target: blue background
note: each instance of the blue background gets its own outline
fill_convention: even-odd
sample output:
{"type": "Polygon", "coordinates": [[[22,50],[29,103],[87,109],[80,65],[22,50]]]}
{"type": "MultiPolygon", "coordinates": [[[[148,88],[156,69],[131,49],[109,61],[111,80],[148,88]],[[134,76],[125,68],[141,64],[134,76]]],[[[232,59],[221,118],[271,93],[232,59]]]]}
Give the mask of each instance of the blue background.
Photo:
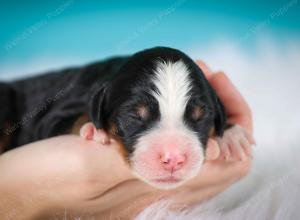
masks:
{"type": "Polygon", "coordinates": [[[9,78],[9,67],[13,65],[14,69],[27,63],[43,60],[49,63],[53,62],[53,68],[58,60],[65,60],[56,65],[81,64],[113,55],[131,53],[146,48],[159,45],[175,47],[189,53],[195,46],[200,49],[228,39],[236,43],[247,51],[252,51],[259,36],[269,36],[279,44],[288,39],[299,39],[300,33],[300,9],[298,0],[284,1],[217,1],[213,0],[201,1],[188,0],[144,1],[90,1],[68,0],[38,1],[12,1],[1,1],[0,12],[1,16],[0,23],[1,30],[0,43],[0,77],[9,78]]]}

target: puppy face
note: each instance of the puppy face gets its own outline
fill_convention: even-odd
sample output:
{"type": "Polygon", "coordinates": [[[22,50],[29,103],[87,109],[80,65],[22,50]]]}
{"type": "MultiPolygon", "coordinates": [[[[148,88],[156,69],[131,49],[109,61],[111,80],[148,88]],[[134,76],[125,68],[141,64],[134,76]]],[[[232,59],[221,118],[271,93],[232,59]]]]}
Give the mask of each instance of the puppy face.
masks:
{"type": "Polygon", "coordinates": [[[215,129],[217,135],[222,135],[225,125],[225,116],[223,108],[218,99],[206,80],[201,70],[193,61],[180,51],[168,48],[153,48],[133,55],[121,68],[116,78],[98,90],[92,100],[91,117],[97,128],[103,128],[126,148],[129,163],[134,174],[144,181],[158,188],[169,189],[177,187],[193,177],[198,173],[204,159],[205,147],[211,130],[215,129]]]}

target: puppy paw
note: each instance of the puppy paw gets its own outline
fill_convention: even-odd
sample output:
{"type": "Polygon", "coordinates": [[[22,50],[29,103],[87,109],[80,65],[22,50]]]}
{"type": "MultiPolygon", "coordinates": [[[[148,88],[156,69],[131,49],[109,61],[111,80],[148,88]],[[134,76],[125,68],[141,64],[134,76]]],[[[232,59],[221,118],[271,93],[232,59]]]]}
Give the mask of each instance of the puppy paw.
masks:
{"type": "Polygon", "coordinates": [[[80,136],[87,140],[91,140],[102,143],[104,145],[108,144],[110,143],[108,135],[103,129],[99,129],[97,130],[93,123],[89,122],[88,122],[81,127],[80,132],[80,136]]]}
{"type": "Polygon", "coordinates": [[[217,140],[220,147],[221,153],[225,158],[227,160],[242,160],[242,161],[247,159],[247,157],[252,157],[252,150],[251,145],[256,143],[255,142],[252,136],[245,129],[238,125],[234,125],[234,126],[230,128],[225,131],[222,138],[218,138],[217,140]]]}

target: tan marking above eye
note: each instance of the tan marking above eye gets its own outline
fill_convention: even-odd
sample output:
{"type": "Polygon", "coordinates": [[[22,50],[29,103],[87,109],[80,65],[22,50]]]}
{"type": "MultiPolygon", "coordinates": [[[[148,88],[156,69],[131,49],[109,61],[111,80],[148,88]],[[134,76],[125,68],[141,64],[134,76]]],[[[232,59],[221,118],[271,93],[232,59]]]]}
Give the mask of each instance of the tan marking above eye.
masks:
{"type": "Polygon", "coordinates": [[[199,120],[203,117],[205,112],[204,108],[200,106],[196,106],[193,110],[192,112],[192,116],[193,120],[197,121],[198,120],[199,120]]]}
{"type": "Polygon", "coordinates": [[[143,120],[146,120],[149,116],[149,108],[145,105],[138,105],[136,108],[136,112],[139,117],[143,120]]]}

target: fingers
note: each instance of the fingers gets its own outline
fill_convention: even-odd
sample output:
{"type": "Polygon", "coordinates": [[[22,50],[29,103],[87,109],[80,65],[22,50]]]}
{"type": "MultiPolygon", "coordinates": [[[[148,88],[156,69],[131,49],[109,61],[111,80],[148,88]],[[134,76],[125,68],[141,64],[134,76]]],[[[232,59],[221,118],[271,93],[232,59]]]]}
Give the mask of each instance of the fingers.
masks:
{"type": "Polygon", "coordinates": [[[203,71],[210,84],[216,92],[224,106],[228,117],[227,123],[243,126],[244,130],[240,127],[235,127],[234,129],[227,132],[227,135],[224,135],[222,139],[218,139],[218,143],[214,143],[211,141],[209,141],[206,151],[206,160],[213,160],[217,159],[220,155],[227,160],[232,159],[245,160],[246,156],[252,157],[252,152],[251,145],[256,144],[256,143],[252,135],[253,130],[252,119],[252,114],[249,106],[245,100],[227,76],[223,72],[219,72],[213,73],[205,63],[200,60],[195,61],[203,71]],[[215,145],[219,145],[220,153],[216,149],[215,145]]]}
{"type": "Polygon", "coordinates": [[[252,114],[250,108],[247,103],[229,79],[223,72],[219,72],[211,76],[210,83],[212,87],[213,87],[224,106],[228,115],[228,121],[233,124],[239,124],[243,127],[247,129],[252,134],[252,114]]]}
{"type": "MultiPolygon", "coordinates": [[[[245,128],[252,134],[253,129],[252,120],[252,114],[250,108],[245,100],[227,76],[223,72],[219,72],[213,73],[207,65],[201,60],[197,60],[196,63],[201,69],[204,73],[210,84],[216,92],[224,106],[228,115],[228,122],[232,124],[239,124],[245,128]]],[[[255,143],[254,139],[251,143],[255,143]]]]}
{"type": "Polygon", "coordinates": [[[248,156],[252,157],[252,149],[251,145],[252,145],[256,144],[254,139],[252,135],[245,129],[242,127],[238,125],[235,125],[234,128],[234,132],[235,132],[237,136],[236,139],[239,140],[239,143],[236,144],[239,144],[246,154],[248,156]]]}
{"type": "Polygon", "coordinates": [[[248,157],[252,158],[252,152],[250,139],[248,139],[247,132],[245,129],[238,125],[236,125],[231,128],[226,130],[224,133],[223,137],[217,139],[222,153],[224,156],[226,160],[240,160],[245,161],[248,157]]]}
{"type": "Polygon", "coordinates": [[[252,156],[252,152],[251,145],[247,139],[245,138],[241,138],[239,142],[240,145],[243,149],[247,156],[253,157],[252,156]]]}
{"type": "Polygon", "coordinates": [[[247,157],[245,153],[243,148],[241,147],[239,143],[237,143],[234,139],[232,140],[221,144],[222,148],[221,149],[223,155],[224,153],[225,160],[228,161],[239,161],[237,160],[245,161],[247,157]]]}
{"type": "Polygon", "coordinates": [[[213,74],[209,67],[202,61],[200,60],[196,60],[197,65],[198,65],[203,72],[207,79],[209,80],[210,78],[213,74]]]}
{"type": "Polygon", "coordinates": [[[252,145],[256,145],[256,142],[253,136],[251,136],[253,135],[248,132],[249,131],[243,130],[243,132],[248,142],[252,145]]]}
{"type": "Polygon", "coordinates": [[[221,155],[227,162],[230,158],[230,153],[231,155],[230,150],[228,145],[225,141],[221,141],[221,138],[218,138],[218,143],[220,147],[221,155]]]}
{"type": "Polygon", "coordinates": [[[236,136],[237,137],[233,136],[232,135],[229,145],[230,151],[232,152],[232,156],[234,160],[238,160],[245,161],[246,159],[246,152],[245,154],[244,150],[240,144],[240,137],[236,136]]]}
{"type": "Polygon", "coordinates": [[[205,156],[206,160],[213,160],[217,159],[220,155],[220,149],[217,142],[213,139],[210,138],[208,141],[207,147],[205,153],[206,155],[205,156]]]}

